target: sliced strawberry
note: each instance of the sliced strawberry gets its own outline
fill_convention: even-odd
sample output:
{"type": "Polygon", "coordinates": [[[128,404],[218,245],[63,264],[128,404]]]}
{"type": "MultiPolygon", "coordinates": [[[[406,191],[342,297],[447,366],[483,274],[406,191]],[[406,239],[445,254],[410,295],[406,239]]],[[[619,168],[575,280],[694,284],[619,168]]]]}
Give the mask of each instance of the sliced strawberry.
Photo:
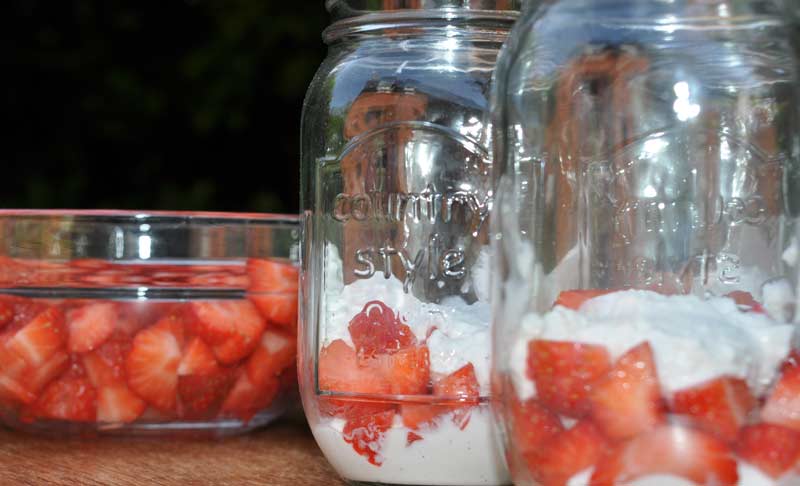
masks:
{"type": "Polygon", "coordinates": [[[570,290],[561,292],[554,304],[554,306],[562,306],[570,309],[577,310],[588,300],[614,292],[614,290],[591,289],[593,290],[570,290]]]}
{"type": "Polygon", "coordinates": [[[785,365],[784,370],[779,380],[772,390],[762,410],[761,416],[764,422],[780,425],[799,431],[800,431],[800,367],[785,365]]]}
{"type": "Polygon", "coordinates": [[[253,383],[246,372],[242,370],[231,390],[223,402],[221,409],[221,414],[225,416],[232,415],[237,417],[244,422],[248,422],[259,412],[269,407],[279,392],[279,381],[275,378],[260,386],[253,383]]]}
{"type": "Polygon", "coordinates": [[[219,365],[213,352],[209,346],[199,337],[195,337],[189,343],[184,351],[183,356],[178,369],[178,375],[181,376],[193,375],[202,376],[212,375],[219,371],[219,365]]]}
{"type": "Polygon", "coordinates": [[[728,441],[734,441],[738,434],[739,430],[745,423],[749,415],[757,405],[757,401],[750,391],[747,384],[744,380],[733,377],[722,377],[675,393],[672,408],[675,413],[687,415],[697,427],[718,435],[722,439],[728,441]]]}
{"type": "Polygon", "coordinates": [[[466,403],[466,405],[458,405],[450,407],[453,413],[453,423],[463,430],[468,424],[470,419],[472,408],[479,403],[480,391],[480,387],[472,363],[468,364],[447,376],[439,380],[434,381],[433,386],[434,395],[442,397],[454,398],[466,403]]]}
{"type": "Polygon", "coordinates": [[[443,405],[433,404],[409,403],[403,403],[400,407],[400,411],[402,418],[403,424],[410,429],[415,430],[419,430],[427,428],[433,428],[441,417],[450,411],[451,407],[443,405]]]}
{"type": "Polygon", "coordinates": [[[735,485],[738,481],[737,463],[727,445],[713,436],[693,429],[666,425],[645,433],[617,446],[597,464],[590,481],[590,486],[605,486],[617,484],[627,484],[641,477],[660,474],[678,476],[686,479],[697,485],[735,485]]]}
{"type": "Polygon", "coordinates": [[[109,386],[100,388],[97,390],[97,421],[101,423],[129,423],[134,421],[141,416],[147,406],[145,402],[135,394],[126,386],[109,386]]]}
{"type": "Polygon", "coordinates": [[[294,331],[296,330],[298,317],[298,297],[297,293],[265,293],[263,294],[251,294],[247,296],[257,308],[263,317],[272,323],[294,331]]]}
{"type": "Polygon", "coordinates": [[[373,394],[390,394],[391,386],[385,380],[383,374],[377,370],[373,360],[369,360],[363,365],[357,358],[355,350],[342,340],[335,340],[320,351],[318,367],[318,378],[320,390],[334,392],[343,392],[373,394]]]}
{"type": "Polygon", "coordinates": [[[30,404],[36,399],[36,395],[27,388],[24,375],[30,367],[18,354],[7,348],[6,343],[0,340],[0,400],[16,403],[30,404]]]}
{"type": "Polygon", "coordinates": [[[423,437],[418,434],[414,432],[408,432],[407,437],[406,443],[406,447],[410,446],[414,443],[418,441],[423,440],[423,437]]]}
{"type": "Polygon", "coordinates": [[[125,384],[125,358],[130,351],[132,346],[131,342],[126,335],[121,332],[117,332],[102,345],[97,349],[91,352],[83,354],[81,358],[82,363],[90,380],[95,387],[119,386],[125,384]]]}
{"type": "Polygon", "coordinates": [[[178,377],[178,369],[181,359],[181,342],[183,338],[177,321],[171,317],[166,317],[153,327],[147,328],[139,332],[134,339],[131,351],[126,359],[125,368],[129,386],[136,394],[155,407],[167,411],[175,409],[178,377]]]}
{"type": "Polygon", "coordinates": [[[213,373],[202,375],[192,375],[180,376],[178,384],[178,392],[180,399],[179,416],[184,419],[193,420],[207,420],[215,417],[236,379],[236,375],[232,369],[223,369],[218,367],[213,373]]]}
{"type": "Polygon", "coordinates": [[[32,406],[33,414],[39,417],[50,419],[78,422],[91,422],[96,420],[97,400],[96,391],[87,378],[72,372],[68,372],[57,380],[47,385],[37,400],[32,406]]]}
{"type": "Polygon", "coordinates": [[[766,314],[764,307],[748,292],[740,291],[734,291],[726,295],[726,297],[733,299],[740,308],[746,312],[766,314]]]}
{"type": "Polygon", "coordinates": [[[611,358],[605,347],[601,346],[568,342],[540,340],[534,340],[529,343],[528,368],[528,377],[535,382],[538,396],[541,403],[555,412],[572,417],[580,418],[590,410],[588,398],[591,394],[594,384],[598,379],[607,375],[611,368],[611,358]]]}
{"type": "Polygon", "coordinates": [[[606,440],[593,424],[588,421],[581,421],[573,427],[552,437],[546,447],[541,447],[527,451],[523,455],[532,476],[544,486],[562,486],[566,484],[567,480],[577,473],[589,468],[598,462],[608,447],[606,440]]]}
{"type": "Polygon", "coordinates": [[[44,387],[66,371],[70,365],[69,355],[64,351],[58,351],[48,359],[48,360],[38,367],[28,367],[26,372],[22,376],[21,382],[30,391],[35,394],[39,393],[44,387]]]}
{"type": "Polygon", "coordinates": [[[69,351],[73,353],[83,353],[95,349],[111,336],[115,328],[116,312],[114,304],[108,303],[97,303],[70,310],[67,314],[67,323],[69,335],[68,344],[69,351]]]}
{"type": "Polygon", "coordinates": [[[7,343],[8,348],[15,352],[29,364],[33,366],[40,366],[63,347],[67,336],[64,327],[64,315],[57,307],[51,307],[38,314],[15,334],[7,343]]]}
{"type": "Polygon", "coordinates": [[[648,343],[642,343],[620,357],[606,377],[594,384],[589,399],[592,417],[599,428],[607,437],[617,440],[627,439],[653,428],[665,421],[665,415],[660,393],[660,385],[651,347],[648,343]]]}
{"type": "MultiPolygon", "coordinates": [[[[407,348],[390,355],[379,355],[375,357],[376,364],[389,387],[389,393],[400,395],[428,394],[430,382],[430,366],[429,349],[425,346],[407,348]]],[[[468,389],[463,392],[468,393],[468,389]]]]}
{"type": "Polygon", "coordinates": [[[5,299],[0,301],[0,328],[2,328],[13,321],[14,315],[14,307],[12,303],[5,299]]]}
{"type": "Polygon", "coordinates": [[[416,337],[408,326],[402,323],[399,318],[390,308],[380,301],[373,301],[366,304],[362,311],[351,320],[348,327],[353,342],[360,358],[371,358],[378,354],[391,354],[412,346],[416,344],[416,337]]]}
{"type": "Polygon", "coordinates": [[[366,458],[373,465],[379,466],[383,463],[383,458],[380,453],[383,441],[386,433],[392,425],[396,411],[392,409],[378,412],[374,414],[368,414],[348,420],[345,425],[342,433],[345,441],[350,444],[356,452],[366,458]]]}
{"type": "Polygon", "coordinates": [[[251,381],[256,384],[264,384],[271,379],[279,375],[296,362],[297,346],[296,337],[284,331],[273,329],[267,329],[263,334],[259,344],[248,359],[246,366],[251,381]]]}
{"type": "Polygon", "coordinates": [[[511,407],[513,443],[515,448],[524,454],[542,447],[551,439],[565,430],[559,417],[548,409],[542,406],[534,398],[523,402],[513,399],[511,407]]]}
{"type": "Polygon", "coordinates": [[[231,301],[197,302],[191,302],[189,311],[194,319],[192,326],[192,330],[210,345],[218,361],[224,365],[232,365],[250,354],[258,344],[259,339],[265,328],[265,322],[251,302],[244,300],[231,301]]]}
{"type": "Polygon", "coordinates": [[[250,280],[250,284],[248,290],[256,292],[271,292],[296,294],[299,286],[299,271],[297,267],[293,265],[272,260],[258,259],[249,259],[247,263],[248,276],[250,280]]]}
{"type": "Polygon", "coordinates": [[[800,461],[800,432],[780,426],[762,423],[743,427],[740,432],[736,452],[746,461],[754,465],[773,478],[778,479],[800,461]]]}

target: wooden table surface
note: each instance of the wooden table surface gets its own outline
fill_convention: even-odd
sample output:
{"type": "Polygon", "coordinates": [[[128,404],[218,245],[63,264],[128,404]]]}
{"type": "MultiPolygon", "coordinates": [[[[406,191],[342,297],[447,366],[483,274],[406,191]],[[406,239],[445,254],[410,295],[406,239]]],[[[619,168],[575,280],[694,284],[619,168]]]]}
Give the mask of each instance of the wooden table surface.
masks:
{"type": "Polygon", "coordinates": [[[75,485],[106,486],[131,485],[141,486],[156,485],[233,485],[299,486],[314,485],[344,485],[324,459],[306,425],[296,419],[272,425],[251,435],[217,441],[101,438],[81,440],[50,439],[30,436],[0,429],[0,486],[30,485],[75,485]]]}

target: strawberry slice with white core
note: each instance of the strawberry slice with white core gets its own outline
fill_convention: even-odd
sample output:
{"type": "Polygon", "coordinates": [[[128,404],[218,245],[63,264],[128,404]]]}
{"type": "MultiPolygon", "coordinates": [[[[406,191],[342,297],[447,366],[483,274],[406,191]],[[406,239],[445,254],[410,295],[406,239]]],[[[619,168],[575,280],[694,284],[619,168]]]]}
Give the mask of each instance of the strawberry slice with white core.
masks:
{"type": "Polygon", "coordinates": [[[127,386],[110,386],[98,389],[97,394],[97,421],[103,423],[129,423],[134,421],[141,416],[147,406],[145,402],[131,391],[127,386]]]}
{"type": "Polygon", "coordinates": [[[757,401],[750,391],[746,382],[740,378],[732,377],[721,377],[681,391],[674,393],[672,410],[676,413],[688,416],[694,425],[717,435],[725,441],[735,441],[740,429],[746,422],[749,415],[757,405],[757,401]]]}
{"type": "Polygon", "coordinates": [[[355,350],[342,340],[335,340],[321,350],[318,364],[319,374],[318,378],[320,390],[334,392],[343,392],[373,394],[389,394],[391,387],[385,380],[383,374],[379,372],[374,364],[374,360],[368,360],[366,364],[362,364],[357,358],[355,350]]]}
{"type": "Polygon", "coordinates": [[[67,348],[71,353],[84,353],[97,348],[110,337],[114,330],[117,315],[114,304],[108,303],[96,303],[69,310],[67,314],[67,323],[69,336],[67,348]]]}
{"type": "Polygon", "coordinates": [[[190,341],[183,354],[178,370],[178,376],[194,375],[203,376],[211,375],[219,371],[219,366],[212,350],[201,338],[195,337],[190,341]]]}
{"type": "Polygon", "coordinates": [[[296,362],[297,338],[284,331],[273,329],[267,329],[263,334],[259,343],[247,362],[247,372],[252,382],[258,384],[264,384],[269,380],[276,376],[296,362]]]}
{"type": "Polygon", "coordinates": [[[63,373],[69,368],[70,360],[69,355],[64,351],[59,350],[44,363],[38,367],[28,367],[27,371],[23,376],[21,381],[28,390],[35,394],[40,392],[44,387],[63,373]]]}
{"type": "Polygon", "coordinates": [[[744,460],[752,464],[773,478],[778,479],[800,462],[800,432],[776,425],[762,423],[743,427],[739,435],[736,451],[744,460]]]}
{"type": "Polygon", "coordinates": [[[50,419],[77,422],[92,422],[96,420],[97,398],[96,391],[87,378],[79,373],[69,371],[56,381],[52,382],[44,389],[32,408],[34,415],[50,419]]]}
{"type": "Polygon", "coordinates": [[[182,336],[179,322],[172,317],[166,317],[153,327],[147,328],[139,332],[134,339],[132,349],[126,359],[125,366],[129,387],[139,396],[158,409],[169,411],[175,409],[178,377],[178,369],[181,359],[181,346],[182,336]]]}
{"type": "Polygon", "coordinates": [[[627,352],[617,360],[607,377],[594,384],[594,388],[589,397],[591,405],[591,416],[600,429],[609,438],[620,440],[631,438],[664,422],[665,415],[660,392],[660,387],[652,350],[648,343],[643,343],[627,352]]]}
{"type": "Polygon", "coordinates": [[[29,364],[33,366],[40,366],[50,358],[60,349],[64,346],[67,336],[64,326],[64,314],[57,308],[51,307],[37,315],[14,335],[7,343],[7,347],[18,354],[29,364]]]}
{"type": "Polygon", "coordinates": [[[218,361],[224,365],[234,364],[250,354],[259,343],[259,339],[265,328],[265,322],[255,307],[250,301],[243,300],[225,301],[193,302],[189,305],[193,315],[192,330],[206,342],[210,345],[218,361]]]}
{"type": "MultiPolygon", "coordinates": [[[[585,420],[578,423],[570,429],[561,432],[551,438],[545,445],[522,453],[532,476],[544,486],[565,486],[569,478],[580,472],[593,466],[598,462],[609,447],[606,440],[599,431],[591,422],[585,420]]],[[[617,483],[609,483],[605,486],[617,483]]]]}
{"type": "Polygon", "coordinates": [[[299,286],[299,269],[293,265],[272,260],[258,259],[249,259],[247,263],[248,276],[250,280],[249,291],[260,292],[296,293],[299,286]]]}
{"type": "Polygon", "coordinates": [[[246,372],[243,369],[222,405],[221,410],[221,415],[234,415],[244,422],[248,422],[259,412],[269,407],[278,394],[280,384],[277,378],[269,379],[266,384],[258,385],[253,383],[246,372]]]}
{"type": "Polygon", "coordinates": [[[519,402],[516,398],[512,398],[511,410],[512,422],[511,432],[513,436],[515,448],[524,454],[537,449],[545,444],[551,439],[565,430],[559,416],[539,404],[534,398],[524,402],[519,402]]]}
{"type": "Polygon", "coordinates": [[[270,322],[292,331],[296,332],[298,313],[298,298],[297,293],[268,293],[266,294],[250,294],[248,297],[258,309],[262,316],[270,322]]]}
{"type": "Polygon", "coordinates": [[[761,412],[761,417],[764,422],[780,425],[799,431],[800,431],[800,367],[788,364],[783,367],[783,372],[779,380],[772,390],[761,412]]]}
{"type": "Polygon", "coordinates": [[[639,478],[654,475],[670,475],[684,478],[696,485],[723,486],[736,485],[739,479],[737,464],[730,448],[722,441],[707,433],[679,426],[664,425],[636,437],[615,447],[598,462],[591,477],[590,486],[608,486],[620,484],[629,484],[639,478]]]}

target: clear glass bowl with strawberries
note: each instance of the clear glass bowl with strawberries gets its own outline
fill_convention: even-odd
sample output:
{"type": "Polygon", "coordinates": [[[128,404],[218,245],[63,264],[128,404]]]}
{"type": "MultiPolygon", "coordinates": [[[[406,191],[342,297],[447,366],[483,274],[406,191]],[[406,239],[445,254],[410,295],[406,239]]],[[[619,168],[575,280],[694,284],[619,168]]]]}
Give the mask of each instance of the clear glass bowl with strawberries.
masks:
{"type": "Polygon", "coordinates": [[[52,434],[194,435],[221,436],[244,432],[279,418],[296,392],[297,253],[299,228],[295,217],[253,214],[80,211],[0,211],[0,422],[24,431],[52,434]]]}

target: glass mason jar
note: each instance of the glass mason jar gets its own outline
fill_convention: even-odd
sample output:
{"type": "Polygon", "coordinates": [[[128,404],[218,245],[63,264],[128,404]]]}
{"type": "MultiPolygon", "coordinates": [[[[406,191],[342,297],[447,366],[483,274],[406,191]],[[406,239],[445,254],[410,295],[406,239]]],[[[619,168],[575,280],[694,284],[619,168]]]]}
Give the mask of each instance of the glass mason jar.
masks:
{"type": "Polygon", "coordinates": [[[488,217],[493,197],[489,110],[490,81],[498,53],[517,15],[516,1],[349,1],[328,1],[335,23],[323,34],[330,52],[312,83],[305,102],[302,132],[302,196],[306,237],[302,257],[299,374],[305,410],[314,435],[329,461],[346,480],[390,484],[506,484],[509,477],[492,432],[492,415],[488,405],[491,347],[487,273],[489,260],[488,217]]]}
{"type": "Polygon", "coordinates": [[[494,374],[512,476],[517,484],[601,486],[639,484],[771,485],[800,483],[800,355],[796,349],[798,241],[794,222],[800,213],[800,93],[787,16],[780,0],[555,0],[522,15],[497,66],[495,126],[497,130],[495,160],[501,165],[493,223],[495,231],[494,374]]]}

